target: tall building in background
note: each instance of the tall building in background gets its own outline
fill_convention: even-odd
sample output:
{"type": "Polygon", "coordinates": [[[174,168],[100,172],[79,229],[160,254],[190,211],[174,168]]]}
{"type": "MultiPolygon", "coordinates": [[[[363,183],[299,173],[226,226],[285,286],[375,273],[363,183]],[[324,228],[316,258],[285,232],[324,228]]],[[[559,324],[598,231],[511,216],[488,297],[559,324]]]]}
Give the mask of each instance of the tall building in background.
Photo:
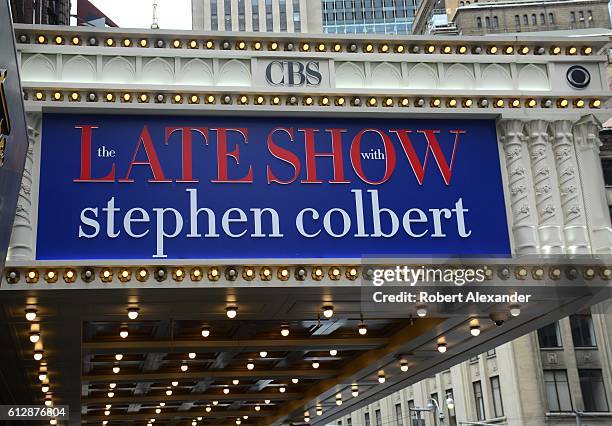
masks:
{"type": "Polygon", "coordinates": [[[192,0],[192,21],[194,30],[215,31],[226,31],[269,32],[322,33],[321,18],[321,2],[311,0],[192,0]]]}
{"type": "Polygon", "coordinates": [[[10,0],[14,23],[38,24],[61,25],[69,25],[70,17],[70,0],[10,0]]]}
{"type": "Polygon", "coordinates": [[[409,34],[412,30],[412,25],[418,0],[322,0],[323,28],[326,33],[346,34],[357,33],[409,34]]]}

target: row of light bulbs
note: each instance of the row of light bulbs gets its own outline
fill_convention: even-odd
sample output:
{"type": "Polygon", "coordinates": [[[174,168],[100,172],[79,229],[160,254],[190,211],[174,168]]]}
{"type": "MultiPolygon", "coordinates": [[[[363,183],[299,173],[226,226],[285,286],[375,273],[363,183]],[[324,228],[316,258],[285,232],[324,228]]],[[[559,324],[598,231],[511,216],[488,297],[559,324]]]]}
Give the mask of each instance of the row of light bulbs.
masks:
{"type": "MultiPolygon", "coordinates": [[[[317,266],[311,267],[309,271],[305,266],[287,267],[282,266],[276,268],[276,275],[273,268],[269,266],[256,267],[248,266],[239,267],[231,266],[223,268],[213,266],[205,268],[197,266],[189,268],[176,267],[169,270],[165,267],[159,267],[152,269],[142,267],[134,269],[128,268],[100,268],[98,274],[100,281],[107,283],[113,281],[115,274],[120,282],[129,282],[134,277],[137,281],[146,282],[152,274],[154,279],[160,282],[171,276],[173,280],[180,282],[188,277],[193,281],[202,281],[205,277],[210,281],[217,281],[223,277],[230,282],[241,278],[247,281],[258,279],[262,281],[270,281],[275,278],[282,281],[286,281],[293,277],[299,281],[305,280],[309,277],[317,282],[327,277],[332,280],[340,280],[343,276],[350,280],[356,280],[360,275],[360,267],[354,266],[333,266],[327,267],[327,272],[323,267],[317,266]]],[[[564,276],[572,280],[581,276],[586,279],[592,279],[599,275],[603,279],[608,280],[612,279],[612,268],[608,266],[595,266],[591,265],[562,267],[553,265],[549,267],[537,266],[530,267],[526,266],[498,266],[497,275],[504,280],[513,277],[521,280],[531,278],[538,280],[549,278],[556,280],[564,276]]],[[[43,273],[43,279],[48,283],[56,283],[61,277],[65,283],[74,283],[79,277],[77,270],[72,268],[67,268],[62,271],[55,269],[46,269],[43,273]]],[[[19,282],[23,272],[27,284],[34,284],[39,282],[41,272],[37,269],[30,269],[23,271],[16,269],[8,269],[6,273],[6,279],[9,284],[15,284],[19,282]]],[[[88,284],[96,279],[96,271],[92,268],[85,268],[80,271],[80,279],[88,284]]],[[[370,269],[363,271],[364,278],[368,279],[371,274],[370,269]]],[[[485,278],[492,279],[492,268],[487,268],[491,273],[485,278]]]]}
{"type": "MultiPolygon", "coordinates": [[[[439,97],[396,97],[372,96],[368,97],[352,96],[331,96],[323,95],[316,97],[306,95],[299,97],[295,95],[274,95],[266,96],[262,95],[232,94],[219,95],[207,94],[186,94],[176,93],[172,95],[167,95],[163,93],[151,94],[145,92],[134,94],[130,92],[117,93],[111,92],[104,92],[101,100],[110,103],[119,101],[123,103],[154,103],[191,104],[214,104],[219,103],[228,105],[236,103],[238,105],[288,105],[352,107],[409,107],[422,108],[426,107],[437,108],[470,108],[474,106],[481,108],[491,107],[496,108],[551,108],[555,106],[559,108],[567,108],[571,106],[578,108],[600,108],[602,103],[600,99],[566,98],[488,98],[482,97],[475,99],[471,98],[439,97]]],[[[49,93],[51,101],[62,101],[66,99],[71,102],[98,102],[100,98],[97,92],[90,92],[83,94],[78,91],[63,92],[59,91],[54,91],[49,93]]],[[[47,93],[43,91],[34,91],[33,98],[37,101],[46,101],[47,93]]]]}
{"type": "MultiPolygon", "coordinates": [[[[205,268],[196,266],[190,268],[176,267],[169,270],[164,267],[158,267],[152,270],[144,267],[134,269],[128,268],[120,268],[116,270],[112,268],[99,268],[98,275],[100,281],[107,283],[113,281],[115,274],[120,282],[129,282],[134,277],[137,281],[144,282],[148,280],[152,273],[153,278],[160,282],[171,276],[174,281],[182,281],[188,277],[193,281],[201,281],[205,277],[210,281],[218,281],[222,276],[229,281],[234,281],[241,277],[248,282],[258,278],[262,281],[270,281],[275,278],[282,281],[288,281],[292,276],[297,280],[305,280],[309,274],[307,268],[300,266],[294,268],[293,275],[290,267],[278,267],[275,275],[273,267],[265,266],[257,268],[249,266],[241,267],[241,274],[238,267],[231,266],[225,267],[223,271],[220,267],[213,266],[205,268]]],[[[356,280],[359,276],[359,267],[351,266],[345,267],[343,272],[343,267],[335,266],[328,267],[327,274],[324,268],[315,266],[310,270],[310,277],[317,281],[324,279],[326,275],[332,280],[339,280],[344,276],[350,280],[356,280]]],[[[46,269],[43,274],[43,279],[48,283],[56,283],[61,277],[65,283],[74,283],[79,277],[77,270],[68,267],[61,272],[55,269],[46,269]]],[[[89,284],[96,279],[96,271],[92,268],[84,268],[80,273],[80,279],[89,284]]],[[[30,269],[25,272],[25,279],[27,284],[36,284],[40,279],[40,271],[36,269],[30,269]]],[[[7,271],[6,278],[8,283],[15,284],[21,280],[21,272],[15,268],[7,271]]]]}
{"type": "MultiPolygon", "coordinates": [[[[29,340],[34,346],[33,351],[33,356],[34,360],[39,362],[38,378],[41,383],[41,390],[44,395],[44,405],[48,407],[53,407],[53,400],[50,385],[48,371],[48,363],[44,356],[43,344],[41,338],[41,325],[38,310],[35,306],[27,306],[25,310],[25,319],[30,323],[29,340]]],[[[57,419],[50,419],[50,424],[57,424],[57,419]]]]}
{"type": "MultiPolygon", "coordinates": [[[[265,43],[259,40],[251,41],[239,40],[235,41],[223,40],[174,39],[168,42],[162,39],[151,40],[146,38],[139,38],[135,39],[127,37],[119,38],[108,37],[103,40],[99,40],[95,37],[89,37],[86,41],[78,36],[66,37],[59,35],[51,37],[41,34],[35,37],[36,44],[46,44],[51,43],[57,45],[70,44],[74,46],[81,46],[87,44],[94,47],[101,43],[108,47],[139,47],[144,48],[151,47],[162,48],[171,47],[177,49],[181,48],[215,50],[248,50],[259,51],[263,50],[274,51],[329,52],[339,53],[343,52],[356,53],[410,53],[417,54],[421,53],[432,54],[436,53],[445,54],[480,54],[484,52],[488,54],[512,54],[559,55],[563,53],[570,55],[590,55],[594,52],[591,46],[577,46],[573,45],[564,47],[556,45],[548,47],[523,45],[519,46],[509,45],[500,46],[494,45],[476,46],[470,46],[462,44],[418,44],[408,45],[404,43],[392,43],[384,42],[376,44],[369,42],[350,42],[345,44],[338,42],[298,42],[290,41],[283,43],[272,41],[265,43]]],[[[19,43],[29,43],[30,39],[27,34],[21,34],[18,38],[19,43]]]]}

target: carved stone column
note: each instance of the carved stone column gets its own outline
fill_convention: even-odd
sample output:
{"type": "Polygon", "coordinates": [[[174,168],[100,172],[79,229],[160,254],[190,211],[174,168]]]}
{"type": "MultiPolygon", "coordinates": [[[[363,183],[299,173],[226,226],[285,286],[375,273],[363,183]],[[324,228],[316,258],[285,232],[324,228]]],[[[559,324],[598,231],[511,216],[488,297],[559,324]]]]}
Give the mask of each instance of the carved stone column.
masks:
{"type": "Polygon", "coordinates": [[[538,220],[538,228],[540,251],[544,254],[560,254],[564,252],[563,230],[563,224],[560,201],[557,188],[557,181],[555,164],[551,145],[549,143],[548,127],[549,123],[543,120],[535,120],[527,123],[527,128],[529,135],[528,144],[531,163],[531,167],[534,183],[534,189],[538,220]]]}
{"type": "Polygon", "coordinates": [[[599,148],[601,144],[599,137],[600,124],[594,117],[589,115],[582,118],[574,124],[573,133],[577,151],[577,157],[586,212],[586,217],[591,236],[592,252],[600,254],[612,253],[612,230],[605,192],[605,187],[602,168],[599,156],[599,148]]]}
{"type": "Polygon", "coordinates": [[[505,156],[511,207],[511,218],[516,254],[534,254],[538,252],[537,218],[535,210],[535,201],[533,193],[533,185],[529,161],[529,155],[523,136],[524,121],[510,119],[499,121],[499,127],[505,156]]]}
{"type": "Polygon", "coordinates": [[[591,252],[590,241],[583,209],[584,203],[573,140],[572,127],[572,122],[567,120],[552,122],[553,136],[552,141],[559,190],[564,222],[564,231],[566,250],[568,254],[586,254],[591,252]]]}
{"type": "Polygon", "coordinates": [[[24,169],[12,233],[7,255],[7,260],[32,260],[34,257],[34,239],[32,201],[32,196],[34,161],[34,147],[40,136],[42,118],[40,113],[27,114],[28,132],[28,140],[29,144],[24,169]]]}

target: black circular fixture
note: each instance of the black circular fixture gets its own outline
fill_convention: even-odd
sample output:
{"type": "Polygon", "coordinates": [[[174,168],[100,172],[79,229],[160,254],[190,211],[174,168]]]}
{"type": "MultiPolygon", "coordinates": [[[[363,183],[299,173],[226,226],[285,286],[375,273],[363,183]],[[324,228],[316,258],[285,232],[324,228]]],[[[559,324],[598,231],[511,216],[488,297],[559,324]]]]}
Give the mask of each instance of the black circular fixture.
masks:
{"type": "Polygon", "coordinates": [[[589,85],[591,78],[590,74],[588,70],[582,66],[578,65],[574,65],[569,68],[566,75],[568,83],[573,87],[577,89],[584,89],[589,85]]]}

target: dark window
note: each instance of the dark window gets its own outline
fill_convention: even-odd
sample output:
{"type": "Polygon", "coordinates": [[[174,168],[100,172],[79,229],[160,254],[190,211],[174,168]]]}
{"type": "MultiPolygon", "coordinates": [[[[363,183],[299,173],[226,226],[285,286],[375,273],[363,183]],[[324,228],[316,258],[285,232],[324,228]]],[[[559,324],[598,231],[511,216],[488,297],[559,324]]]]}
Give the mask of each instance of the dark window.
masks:
{"type": "Polygon", "coordinates": [[[532,14],[531,17],[531,22],[533,26],[537,25],[537,18],[536,14],[532,14]]]}
{"type": "Polygon", "coordinates": [[[580,21],[584,21],[584,13],[583,11],[579,11],[579,19],[580,21]]]}
{"type": "Polygon", "coordinates": [[[554,24],[554,15],[553,13],[549,13],[548,16],[549,24],[554,24]]]}
{"type": "Polygon", "coordinates": [[[490,378],[491,388],[492,389],[494,413],[495,417],[500,417],[504,416],[504,411],[501,390],[499,376],[495,376],[490,378]]]}
{"type": "Polygon", "coordinates": [[[352,419],[350,416],[348,417],[346,422],[347,426],[352,426],[352,419]]]}
{"type": "Polygon", "coordinates": [[[523,19],[524,25],[528,26],[529,24],[528,15],[524,14],[523,17],[523,19]]]}
{"type": "Polygon", "coordinates": [[[396,426],[402,426],[404,425],[402,411],[401,403],[396,403],[395,406],[395,412],[396,422],[396,426]]]}
{"type": "Polygon", "coordinates": [[[545,15],[546,14],[542,13],[540,15],[540,22],[541,24],[545,24],[546,23],[545,19],[545,15]]]}
{"type": "Polygon", "coordinates": [[[481,383],[480,381],[475,381],[477,382],[473,382],[473,387],[477,418],[479,420],[483,420],[486,418],[485,411],[484,400],[481,383]]]}
{"type": "Polygon", "coordinates": [[[376,409],[378,410],[375,410],[375,418],[376,426],[382,426],[382,422],[381,413],[380,409],[376,409]]]}
{"type": "Polygon", "coordinates": [[[576,17],[575,12],[570,12],[570,21],[573,23],[577,22],[576,21],[576,17]]]}
{"type": "Polygon", "coordinates": [[[293,0],[293,16],[294,28],[294,32],[301,32],[301,16],[299,0],[293,0]]]}
{"type": "Polygon", "coordinates": [[[485,22],[486,28],[490,28],[491,26],[491,24],[490,17],[485,17],[485,22]]]}
{"type": "MultiPolygon", "coordinates": [[[[438,426],[438,415],[435,409],[432,413],[433,417],[433,422],[434,426],[438,426]]],[[[434,393],[430,395],[430,398],[438,402],[438,394],[436,393],[434,393]]]]}
{"type": "Polygon", "coordinates": [[[552,412],[567,412],[572,411],[572,404],[566,370],[544,370],[544,379],[548,405],[548,410],[552,412]]]}
{"type": "Polygon", "coordinates": [[[232,30],[231,6],[231,0],[225,0],[224,3],[224,14],[225,26],[225,30],[228,31],[232,30]]]}
{"type": "Polygon", "coordinates": [[[518,27],[520,27],[520,17],[519,15],[515,15],[515,25],[518,27]]]}
{"type": "Polygon", "coordinates": [[[337,423],[338,426],[342,426],[342,420],[338,420],[337,423]]]}
{"type": "Polygon", "coordinates": [[[602,370],[596,369],[582,369],[578,370],[585,411],[592,412],[609,412],[604,383],[602,375],[602,370]]]}
{"type": "Polygon", "coordinates": [[[573,342],[575,347],[596,347],[596,343],[590,311],[587,310],[570,316],[570,323],[573,342]]]}
{"type": "Polygon", "coordinates": [[[211,29],[214,31],[218,30],[218,14],[217,16],[218,11],[217,4],[217,0],[211,0],[211,29]]]}
{"type": "Polygon", "coordinates": [[[370,426],[370,416],[368,412],[367,411],[364,415],[364,425],[366,426],[370,426]]]}
{"type": "Polygon", "coordinates": [[[494,16],[493,21],[493,27],[495,28],[499,28],[499,21],[497,16],[494,16]]]}
{"type": "Polygon", "coordinates": [[[253,31],[258,31],[260,30],[259,25],[259,13],[258,0],[251,0],[252,8],[252,19],[253,31]]]}
{"type": "Polygon", "coordinates": [[[410,419],[412,419],[414,414],[415,403],[414,400],[409,400],[407,404],[408,406],[408,415],[410,419]]]}
{"type": "Polygon", "coordinates": [[[280,31],[282,32],[286,32],[287,30],[287,12],[286,8],[287,8],[286,0],[279,0],[279,4],[280,24],[280,31]]]}
{"type": "Polygon", "coordinates": [[[562,345],[558,322],[555,322],[537,330],[538,335],[538,339],[540,348],[557,348],[562,347],[562,345]]]}
{"type": "Polygon", "coordinates": [[[477,17],[476,20],[477,28],[482,28],[482,21],[481,17],[477,17]]]}

